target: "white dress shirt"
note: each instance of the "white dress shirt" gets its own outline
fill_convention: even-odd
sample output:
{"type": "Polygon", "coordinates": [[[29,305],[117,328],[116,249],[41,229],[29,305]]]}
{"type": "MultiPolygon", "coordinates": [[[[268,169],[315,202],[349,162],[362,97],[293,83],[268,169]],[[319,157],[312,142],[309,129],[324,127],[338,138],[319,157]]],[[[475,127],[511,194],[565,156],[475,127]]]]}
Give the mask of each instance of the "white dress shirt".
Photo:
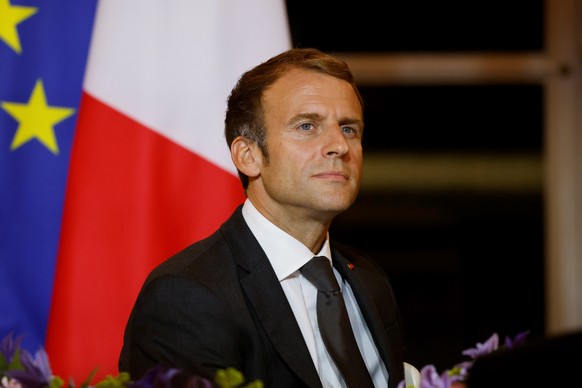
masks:
{"type": "MultiPolygon", "coordinates": [[[[324,388],[334,388],[347,387],[326,349],[318,329],[316,309],[317,289],[299,272],[300,268],[315,256],[324,256],[331,260],[331,254],[328,236],[320,252],[315,255],[303,244],[267,220],[253,205],[251,201],[247,199],[242,207],[242,214],[246,222],[267,256],[278,278],[292,309],[324,388]]],[[[334,272],[340,286],[357,343],[376,388],[387,387],[388,373],[386,368],[380,357],[369,330],[358,306],[351,288],[348,283],[344,281],[334,267],[334,272]]]]}

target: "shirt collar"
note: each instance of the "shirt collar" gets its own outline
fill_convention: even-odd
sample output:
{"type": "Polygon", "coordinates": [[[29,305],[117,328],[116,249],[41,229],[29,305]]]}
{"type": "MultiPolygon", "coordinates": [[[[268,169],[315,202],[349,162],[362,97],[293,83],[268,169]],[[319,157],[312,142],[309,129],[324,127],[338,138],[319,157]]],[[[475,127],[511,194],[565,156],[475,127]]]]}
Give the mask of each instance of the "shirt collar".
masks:
{"type": "MultiPolygon", "coordinates": [[[[243,217],[262,248],[266,254],[277,276],[279,281],[281,281],[293,275],[315,255],[302,243],[272,223],[257,210],[249,199],[246,199],[243,205],[242,212],[243,217]]],[[[331,261],[331,255],[329,243],[329,236],[327,236],[322,248],[316,256],[325,256],[331,261]]]]}

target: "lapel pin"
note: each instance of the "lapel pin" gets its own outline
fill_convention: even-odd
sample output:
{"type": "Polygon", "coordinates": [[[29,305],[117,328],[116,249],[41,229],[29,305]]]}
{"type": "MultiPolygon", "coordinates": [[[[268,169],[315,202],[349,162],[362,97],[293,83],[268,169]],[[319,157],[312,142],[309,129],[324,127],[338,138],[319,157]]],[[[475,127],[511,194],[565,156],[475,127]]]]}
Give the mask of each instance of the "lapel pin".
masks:
{"type": "Polygon", "coordinates": [[[353,271],[355,267],[352,263],[348,263],[347,265],[350,271],[353,271]]]}

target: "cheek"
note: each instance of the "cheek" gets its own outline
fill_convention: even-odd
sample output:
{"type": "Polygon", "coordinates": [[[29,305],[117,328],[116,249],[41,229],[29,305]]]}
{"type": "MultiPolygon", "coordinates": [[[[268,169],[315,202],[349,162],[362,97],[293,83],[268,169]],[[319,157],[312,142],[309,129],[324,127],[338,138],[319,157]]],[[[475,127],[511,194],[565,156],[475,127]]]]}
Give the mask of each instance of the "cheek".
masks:
{"type": "Polygon", "coordinates": [[[296,181],[305,169],[302,163],[291,155],[287,155],[287,157],[279,158],[271,163],[270,168],[271,180],[280,182],[281,185],[285,183],[290,184],[295,181],[296,181]]]}
{"type": "Polygon", "coordinates": [[[299,147],[287,144],[287,147],[283,147],[279,149],[275,161],[275,157],[272,162],[276,165],[276,169],[290,173],[293,171],[302,171],[307,165],[308,167],[310,161],[314,160],[314,151],[313,146],[311,149],[303,147],[299,147]]]}
{"type": "Polygon", "coordinates": [[[363,162],[363,157],[362,148],[360,147],[352,150],[351,155],[351,160],[352,164],[356,166],[361,170],[363,162]]]}

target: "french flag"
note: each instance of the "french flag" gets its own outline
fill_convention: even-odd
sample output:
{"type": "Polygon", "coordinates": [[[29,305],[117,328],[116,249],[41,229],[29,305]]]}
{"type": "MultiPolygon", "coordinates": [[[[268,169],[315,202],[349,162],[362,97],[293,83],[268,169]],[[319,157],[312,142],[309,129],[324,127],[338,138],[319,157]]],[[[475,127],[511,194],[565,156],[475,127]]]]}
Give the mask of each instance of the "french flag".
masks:
{"type": "MultiPolygon", "coordinates": [[[[37,309],[45,315],[46,347],[53,373],[67,380],[71,378],[79,385],[98,367],[92,382],[118,373],[117,364],[127,319],[141,285],[153,267],[188,245],[211,234],[245,198],[222,132],[227,95],[243,72],[291,46],[284,0],[100,0],[96,4],[87,62],[70,149],[70,158],[62,195],[62,219],[52,263],[56,269],[43,275],[50,279],[50,293],[41,306],[30,304],[27,309],[37,309]]],[[[29,326],[11,322],[1,327],[25,330],[29,326]]],[[[33,263],[29,270],[38,271],[33,263]]]]}

